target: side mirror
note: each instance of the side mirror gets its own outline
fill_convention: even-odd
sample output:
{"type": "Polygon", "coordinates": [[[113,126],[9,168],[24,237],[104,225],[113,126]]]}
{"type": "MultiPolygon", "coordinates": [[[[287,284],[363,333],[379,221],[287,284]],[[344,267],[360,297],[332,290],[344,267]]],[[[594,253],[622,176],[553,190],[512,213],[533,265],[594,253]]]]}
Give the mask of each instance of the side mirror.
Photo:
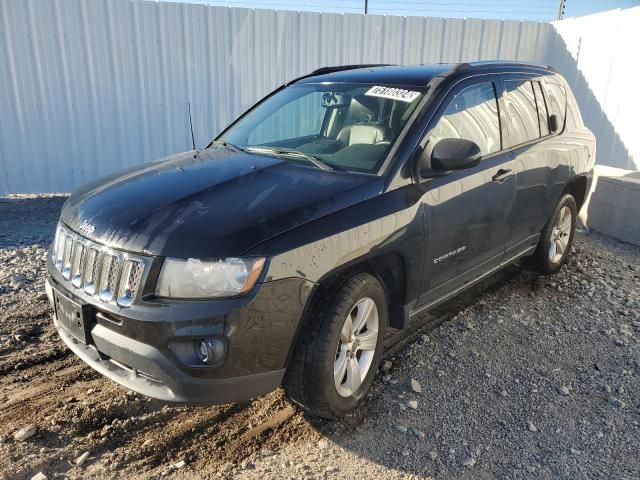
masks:
{"type": "Polygon", "coordinates": [[[435,176],[441,176],[446,171],[466,169],[478,165],[481,159],[481,151],[479,146],[474,142],[466,139],[450,138],[446,138],[439,141],[433,149],[430,159],[424,157],[428,154],[424,150],[420,162],[420,176],[424,178],[431,178],[435,176]],[[430,168],[426,167],[430,162],[430,168]]]}
{"type": "Polygon", "coordinates": [[[559,127],[558,122],[558,118],[556,114],[553,114],[549,116],[549,128],[552,133],[554,133],[558,131],[559,127]]]}

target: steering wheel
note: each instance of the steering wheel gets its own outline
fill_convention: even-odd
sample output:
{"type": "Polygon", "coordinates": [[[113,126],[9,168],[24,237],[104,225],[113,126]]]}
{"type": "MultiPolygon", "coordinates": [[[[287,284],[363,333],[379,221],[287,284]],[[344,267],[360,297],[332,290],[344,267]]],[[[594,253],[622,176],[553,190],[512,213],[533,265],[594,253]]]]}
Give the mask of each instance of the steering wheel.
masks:
{"type": "Polygon", "coordinates": [[[373,119],[373,115],[369,113],[364,112],[360,112],[356,117],[356,124],[360,125],[372,123],[371,122],[373,119]]]}

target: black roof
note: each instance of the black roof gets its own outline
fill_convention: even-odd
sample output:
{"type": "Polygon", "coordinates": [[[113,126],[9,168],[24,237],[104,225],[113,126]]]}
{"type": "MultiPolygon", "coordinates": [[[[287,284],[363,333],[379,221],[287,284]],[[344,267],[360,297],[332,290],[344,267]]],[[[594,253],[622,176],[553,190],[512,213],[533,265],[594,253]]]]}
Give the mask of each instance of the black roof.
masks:
{"type": "Polygon", "coordinates": [[[309,83],[332,82],[359,83],[376,83],[421,86],[425,86],[435,76],[443,76],[455,73],[463,73],[467,75],[482,73],[490,73],[521,71],[528,71],[541,74],[548,74],[554,72],[551,67],[521,62],[491,61],[476,62],[453,64],[432,64],[403,66],[399,65],[351,65],[331,67],[323,67],[295,80],[289,83],[309,83]]]}

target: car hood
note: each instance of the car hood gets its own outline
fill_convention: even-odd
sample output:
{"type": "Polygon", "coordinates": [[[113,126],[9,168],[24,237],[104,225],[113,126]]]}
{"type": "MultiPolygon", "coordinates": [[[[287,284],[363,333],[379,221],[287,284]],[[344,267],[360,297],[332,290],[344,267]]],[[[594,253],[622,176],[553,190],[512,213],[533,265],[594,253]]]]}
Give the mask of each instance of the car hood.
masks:
{"type": "Polygon", "coordinates": [[[324,170],[273,157],[245,153],[219,145],[202,151],[196,156],[193,151],[175,155],[162,160],[141,165],[96,181],[81,188],[68,199],[62,210],[61,219],[67,226],[86,237],[109,246],[137,253],[185,258],[220,258],[238,256],[252,247],[274,236],[380,193],[382,186],[382,178],[369,175],[324,170]]]}

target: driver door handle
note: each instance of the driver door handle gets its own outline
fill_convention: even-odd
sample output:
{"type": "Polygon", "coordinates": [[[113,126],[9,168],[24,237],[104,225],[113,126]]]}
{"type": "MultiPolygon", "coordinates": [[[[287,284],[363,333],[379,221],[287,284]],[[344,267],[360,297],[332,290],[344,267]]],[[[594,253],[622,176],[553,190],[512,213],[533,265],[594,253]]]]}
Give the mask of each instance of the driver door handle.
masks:
{"type": "Polygon", "coordinates": [[[499,183],[502,183],[510,177],[514,175],[514,172],[510,169],[500,169],[494,176],[493,174],[492,180],[499,183]]]}

